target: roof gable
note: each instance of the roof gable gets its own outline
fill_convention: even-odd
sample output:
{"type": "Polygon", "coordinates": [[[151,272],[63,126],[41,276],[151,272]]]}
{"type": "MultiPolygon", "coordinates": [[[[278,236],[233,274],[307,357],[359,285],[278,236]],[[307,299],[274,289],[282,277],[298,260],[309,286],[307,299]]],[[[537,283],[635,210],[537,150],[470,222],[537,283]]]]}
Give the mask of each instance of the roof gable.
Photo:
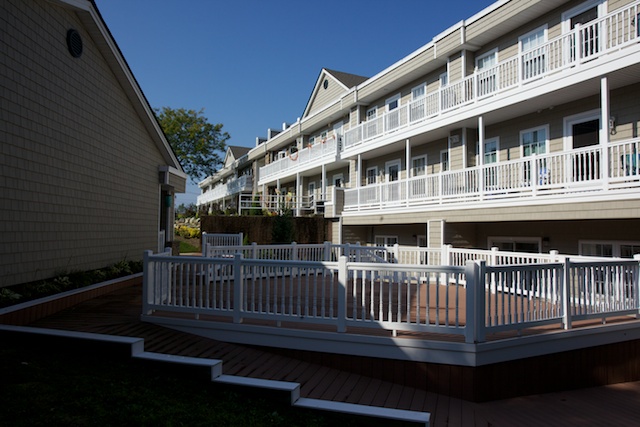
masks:
{"type": "Polygon", "coordinates": [[[366,77],[356,75],[322,68],[304,112],[303,118],[319,110],[355,86],[367,80],[366,77]]]}
{"type": "Polygon", "coordinates": [[[246,147],[236,146],[228,146],[226,152],[224,162],[224,168],[231,166],[235,161],[244,156],[248,154],[250,148],[246,147]]]}

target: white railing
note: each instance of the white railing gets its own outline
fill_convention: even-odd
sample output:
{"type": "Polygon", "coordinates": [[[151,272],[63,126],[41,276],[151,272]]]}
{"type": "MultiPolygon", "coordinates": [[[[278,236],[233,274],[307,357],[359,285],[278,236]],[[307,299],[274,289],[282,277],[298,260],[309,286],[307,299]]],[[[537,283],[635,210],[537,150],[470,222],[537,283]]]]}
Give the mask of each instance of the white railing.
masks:
{"type": "Polygon", "coordinates": [[[346,332],[349,327],[464,335],[466,343],[484,342],[488,333],[518,330],[554,323],[566,329],[571,328],[574,320],[638,314],[640,309],[640,278],[638,260],[620,260],[589,262],[573,262],[567,259],[562,263],[519,265],[487,266],[485,261],[467,261],[465,266],[427,266],[349,262],[346,256],[341,256],[337,262],[243,259],[241,254],[221,258],[156,255],[147,250],[144,256],[143,313],[149,315],[156,310],[194,315],[206,314],[229,317],[238,325],[245,319],[295,323],[301,325],[312,323],[331,326],[338,332],[346,332]]]}
{"type": "Polygon", "coordinates": [[[397,206],[423,206],[473,202],[484,203],[494,200],[532,197],[545,197],[589,191],[606,191],[610,189],[633,188],[640,187],[640,139],[635,139],[609,144],[605,150],[598,145],[565,152],[531,156],[525,158],[464,169],[420,176],[404,180],[369,185],[357,188],[345,189],[344,212],[382,209],[397,206]]]}
{"type": "Polygon", "coordinates": [[[208,247],[219,247],[238,246],[243,244],[243,233],[211,233],[203,232],[201,236],[202,254],[205,255],[208,247]]]}
{"type": "Polygon", "coordinates": [[[243,175],[241,177],[231,180],[224,184],[221,184],[214,188],[204,193],[200,194],[197,198],[197,206],[201,205],[219,200],[232,195],[245,191],[251,191],[253,184],[253,177],[250,175],[243,175]]]}
{"type": "Polygon", "coordinates": [[[250,245],[234,244],[211,244],[203,245],[202,255],[206,257],[217,257],[228,258],[240,253],[244,259],[296,261],[313,261],[318,262],[335,261],[341,256],[346,256],[348,260],[358,262],[394,262],[394,253],[390,252],[388,247],[380,246],[362,246],[358,243],[354,244],[334,244],[328,241],[321,244],[299,244],[295,242],[288,244],[259,245],[255,242],[250,245]]]}
{"type": "Polygon", "coordinates": [[[336,156],[338,152],[338,140],[333,136],[292,153],[283,153],[283,158],[274,161],[260,168],[259,173],[260,180],[276,175],[287,172],[291,172],[292,169],[298,169],[303,166],[336,156]]]}
{"type": "Polygon", "coordinates": [[[571,31],[532,49],[509,58],[492,67],[480,70],[460,81],[452,83],[419,99],[403,105],[372,120],[360,124],[346,131],[344,137],[344,148],[349,149],[375,137],[379,137],[403,127],[411,126],[424,120],[522,85],[548,75],[596,58],[636,42],[640,39],[640,29],[638,25],[640,10],[640,2],[636,1],[630,5],[585,25],[579,25],[571,31]]]}

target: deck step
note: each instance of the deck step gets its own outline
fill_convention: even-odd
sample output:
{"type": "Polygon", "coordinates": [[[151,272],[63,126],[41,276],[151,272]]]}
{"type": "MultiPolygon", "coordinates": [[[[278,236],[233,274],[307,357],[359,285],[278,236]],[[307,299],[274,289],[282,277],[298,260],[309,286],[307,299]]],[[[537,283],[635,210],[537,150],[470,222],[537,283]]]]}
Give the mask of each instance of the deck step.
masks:
{"type": "Polygon", "coordinates": [[[291,399],[290,398],[291,404],[293,404],[300,399],[300,384],[295,382],[291,382],[271,380],[262,379],[228,375],[221,375],[214,379],[214,382],[223,384],[266,389],[290,393],[291,399]]]}
{"type": "Polygon", "coordinates": [[[310,409],[321,410],[361,416],[387,419],[396,421],[409,422],[428,427],[430,420],[430,414],[425,412],[412,411],[347,403],[306,398],[300,398],[293,406],[310,409]]]}
{"type": "Polygon", "coordinates": [[[135,354],[131,357],[152,361],[172,363],[191,366],[208,367],[211,369],[211,381],[222,375],[222,360],[192,357],[143,351],[137,354],[135,354]]]}

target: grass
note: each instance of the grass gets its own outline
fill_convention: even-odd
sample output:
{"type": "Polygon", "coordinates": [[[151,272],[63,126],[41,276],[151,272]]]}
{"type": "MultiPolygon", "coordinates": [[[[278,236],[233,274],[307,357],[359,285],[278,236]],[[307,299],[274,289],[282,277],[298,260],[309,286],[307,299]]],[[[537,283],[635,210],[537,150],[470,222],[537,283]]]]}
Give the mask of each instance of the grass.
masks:
{"type": "Polygon", "coordinates": [[[103,352],[97,355],[83,356],[68,349],[28,347],[3,345],[0,349],[0,426],[25,427],[61,425],[68,426],[193,426],[291,426],[320,427],[337,425],[344,426],[360,426],[363,420],[291,408],[287,404],[254,395],[230,390],[167,368],[166,364],[158,365],[127,359],[115,358],[103,352]]]}

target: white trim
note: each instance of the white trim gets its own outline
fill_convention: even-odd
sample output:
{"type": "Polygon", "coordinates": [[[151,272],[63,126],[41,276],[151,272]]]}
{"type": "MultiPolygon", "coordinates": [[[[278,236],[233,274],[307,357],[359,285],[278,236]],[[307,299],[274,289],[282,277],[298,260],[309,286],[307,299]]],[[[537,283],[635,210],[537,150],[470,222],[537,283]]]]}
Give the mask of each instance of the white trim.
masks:
{"type": "Polygon", "coordinates": [[[332,177],[332,186],[339,188],[343,188],[345,187],[344,174],[342,173],[337,173],[339,174],[334,174],[332,177]],[[337,177],[338,178],[341,180],[341,184],[339,187],[335,185],[337,177]]]}
{"type": "Polygon", "coordinates": [[[385,104],[386,110],[387,112],[392,111],[400,107],[401,93],[398,93],[385,100],[385,104]],[[397,102],[397,104],[395,108],[391,109],[389,108],[389,104],[394,103],[392,102],[397,102]]]}
{"type": "Polygon", "coordinates": [[[484,165],[487,164],[497,163],[500,162],[500,138],[498,135],[497,137],[487,138],[485,138],[484,142],[483,153],[480,164],[484,165]],[[487,154],[486,149],[486,145],[495,141],[496,145],[496,161],[491,163],[486,163],[485,160],[487,154]]]}
{"type": "Polygon", "coordinates": [[[425,97],[427,93],[427,86],[426,82],[425,82],[413,87],[411,90],[411,101],[414,101],[425,97]],[[423,94],[421,96],[417,97],[414,96],[414,91],[421,88],[423,90],[423,94]]]}
{"type": "Polygon", "coordinates": [[[371,119],[373,119],[377,117],[377,112],[378,108],[379,107],[375,106],[366,110],[366,117],[367,121],[371,119]],[[370,115],[370,113],[374,113],[370,115]]]}
{"type": "Polygon", "coordinates": [[[598,19],[608,12],[606,12],[608,8],[607,0],[589,0],[562,13],[561,17],[562,25],[562,35],[570,31],[571,31],[570,25],[570,21],[573,17],[582,13],[596,6],[598,7],[598,19]]]}
{"type": "MultiPolygon", "coordinates": [[[[595,109],[573,115],[564,117],[563,120],[563,148],[565,151],[573,149],[573,125],[597,119],[599,122],[599,128],[601,131],[603,124],[601,118],[601,108],[595,109]]],[[[598,137],[600,138],[600,133],[598,137]]]]}
{"type": "Polygon", "coordinates": [[[548,42],[548,24],[545,24],[541,26],[518,37],[518,46],[519,52],[523,52],[522,45],[522,41],[523,39],[539,32],[542,30],[544,35],[543,34],[544,42],[548,42]]]}
{"type": "Polygon", "coordinates": [[[545,153],[535,153],[538,154],[545,154],[549,153],[549,124],[544,124],[546,125],[542,125],[522,130],[519,133],[519,138],[520,156],[521,158],[525,157],[524,153],[523,134],[530,132],[535,132],[533,131],[544,129],[545,131],[545,153]]]}
{"type": "Polygon", "coordinates": [[[365,180],[366,184],[364,185],[369,185],[376,184],[378,181],[378,166],[372,166],[374,167],[370,167],[366,168],[365,176],[365,180]],[[369,171],[374,171],[373,177],[375,178],[375,182],[371,183],[369,181],[369,171]]]}
{"type": "Polygon", "coordinates": [[[410,169],[410,175],[411,177],[422,176],[427,175],[427,156],[425,153],[424,155],[420,155],[411,157],[410,162],[411,160],[410,169]],[[416,175],[415,173],[414,164],[415,160],[419,160],[417,159],[424,159],[424,174],[420,175],[416,175]]]}
{"type": "Polygon", "coordinates": [[[394,166],[398,166],[398,176],[396,181],[399,181],[401,178],[400,173],[401,175],[401,159],[396,159],[385,162],[385,182],[391,182],[389,178],[389,169],[394,166]]]}
{"type": "Polygon", "coordinates": [[[448,148],[444,150],[440,150],[440,172],[443,172],[451,170],[451,164],[449,154],[449,148],[448,148]],[[446,152],[447,162],[447,169],[443,168],[443,154],[445,154],[446,152]]]}
{"type": "Polygon", "coordinates": [[[485,53],[480,55],[475,58],[475,66],[476,70],[481,69],[479,68],[478,67],[478,63],[480,60],[493,55],[495,60],[495,62],[494,66],[499,63],[498,52],[498,48],[495,48],[485,53]]]}

